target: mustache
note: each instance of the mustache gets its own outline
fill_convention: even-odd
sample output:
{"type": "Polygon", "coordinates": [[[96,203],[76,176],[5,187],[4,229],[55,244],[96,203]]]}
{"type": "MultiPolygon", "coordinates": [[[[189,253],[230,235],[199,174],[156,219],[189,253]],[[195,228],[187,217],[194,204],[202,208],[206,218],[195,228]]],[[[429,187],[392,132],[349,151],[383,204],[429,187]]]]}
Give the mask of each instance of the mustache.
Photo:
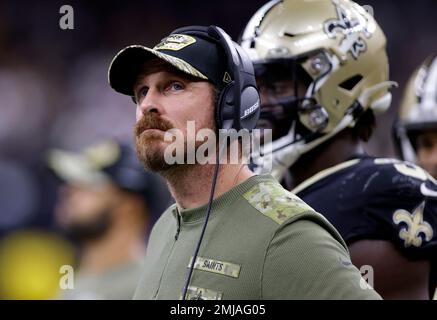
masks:
{"type": "Polygon", "coordinates": [[[134,130],[135,135],[138,137],[143,132],[148,129],[156,129],[164,131],[170,130],[171,129],[175,127],[167,120],[160,118],[157,114],[153,113],[146,113],[136,124],[134,130]]]}

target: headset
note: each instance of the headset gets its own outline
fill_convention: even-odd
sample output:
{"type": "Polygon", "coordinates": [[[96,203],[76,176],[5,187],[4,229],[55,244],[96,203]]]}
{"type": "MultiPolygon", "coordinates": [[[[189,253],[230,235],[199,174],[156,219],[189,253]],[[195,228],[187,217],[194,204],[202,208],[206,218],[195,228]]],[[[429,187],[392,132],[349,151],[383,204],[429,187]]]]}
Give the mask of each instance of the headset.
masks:
{"type": "Polygon", "coordinates": [[[216,26],[202,27],[204,26],[190,26],[174,30],[171,34],[180,33],[197,36],[219,44],[224,51],[227,62],[227,70],[230,74],[230,81],[221,89],[216,106],[215,116],[216,124],[218,129],[228,129],[232,128],[237,130],[246,129],[250,131],[254,129],[259,118],[260,112],[260,97],[256,82],[253,64],[248,55],[238,44],[231,40],[230,36],[222,29],[216,26]]]}
{"type": "MultiPolygon", "coordinates": [[[[224,51],[227,62],[227,71],[230,72],[230,78],[221,90],[215,108],[215,120],[217,129],[254,130],[260,115],[260,95],[257,87],[253,65],[248,55],[237,43],[233,42],[228,34],[219,27],[215,26],[204,27],[202,26],[190,26],[174,30],[171,34],[180,33],[197,36],[219,44],[224,51]]],[[[219,168],[219,161],[222,149],[227,144],[218,147],[217,149],[215,168],[211,188],[210,194],[205,216],[205,221],[191,262],[182,294],[182,300],[186,299],[189,285],[209,218],[213,200],[219,168]]]]}

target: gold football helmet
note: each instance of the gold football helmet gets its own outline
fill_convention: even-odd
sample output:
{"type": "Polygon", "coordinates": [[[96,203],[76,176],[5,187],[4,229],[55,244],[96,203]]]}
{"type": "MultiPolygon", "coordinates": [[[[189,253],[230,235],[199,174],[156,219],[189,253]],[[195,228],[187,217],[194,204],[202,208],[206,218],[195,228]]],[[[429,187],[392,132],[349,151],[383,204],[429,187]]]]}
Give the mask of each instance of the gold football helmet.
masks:
{"type": "Polygon", "coordinates": [[[395,130],[395,142],[403,159],[412,162],[416,162],[415,141],[415,137],[420,131],[431,129],[437,129],[437,53],[428,57],[415,71],[409,80],[405,89],[399,112],[399,118],[395,130]]]}
{"type": "Polygon", "coordinates": [[[273,131],[273,143],[265,149],[271,152],[263,157],[253,156],[254,162],[258,172],[263,172],[263,162],[273,160],[272,174],[278,178],[304,153],[314,148],[347,127],[353,127],[362,114],[369,108],[376,112],[384,111],[391,105],[391,94],[389,90],[395,83],[388,81],[389,71],[385,35],[373,17],[364,8],[349,0],[273,0],[266,4],[255,13],[244,30],[240,41],[243,47],[250,55],[255,67],[257,78],[262,95],[261,125],[270,120],[273,131]]]}

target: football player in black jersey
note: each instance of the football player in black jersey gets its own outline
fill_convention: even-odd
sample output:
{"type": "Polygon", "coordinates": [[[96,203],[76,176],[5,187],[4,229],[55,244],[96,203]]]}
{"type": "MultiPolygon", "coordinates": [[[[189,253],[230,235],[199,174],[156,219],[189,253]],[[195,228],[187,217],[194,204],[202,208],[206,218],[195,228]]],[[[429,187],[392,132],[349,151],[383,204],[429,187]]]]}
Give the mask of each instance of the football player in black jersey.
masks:
{"type": "Polygon", "coordinates": [[[405,160],[417,163],[425,169],[435,178],[437,178],[437,52],[427,58],[417,69],[411,77],[404,92],[404,94],[401,104],[398,123],[395,127],[395,140],[400,152],[401,157],[405,160]]]}
{"type": "Polygon", "coordinates": [[[385,35],[373,17],[357,4],[348,0],[281,1],[273,0],[257,11],[242,33],[241,43],[251,56],[255,66],[262,102],[260,128],[272,128],[273,142],[263,147],[272,153],[253,154],[254,170],[259,173],[268,171],[288,185],[290,189],[334,224],[348,244],[353,263],[359,268],[373,271],[375,289],[386,299],[430,299],[435,289],[432,276],[431,257],[437,254],[437,186],[434,179],[424,170],[413,164],[393,159],[377,159],[364,154],[363,144],[369,140],[375,123],[375,113],[385,111],[391,104],[390,89],[396,84],[388,80],[388,64],[385,35]]]}

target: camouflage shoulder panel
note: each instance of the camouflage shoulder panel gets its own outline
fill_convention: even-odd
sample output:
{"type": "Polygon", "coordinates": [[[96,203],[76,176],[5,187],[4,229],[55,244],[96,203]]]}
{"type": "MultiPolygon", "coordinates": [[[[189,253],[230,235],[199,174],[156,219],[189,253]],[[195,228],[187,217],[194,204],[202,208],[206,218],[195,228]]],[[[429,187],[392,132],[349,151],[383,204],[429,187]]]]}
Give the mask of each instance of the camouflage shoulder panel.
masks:
{"type": "Polygon", "coordinates": [[[250,190],[243,194],[243,196],[251,206],[264,215],[268,217],[280,225],[281,225],[292,217],[295,217],[304,212],[313,211],[315,210],[308,205],[298,197],[292,193],[284,189],[280,184],[273,181],[265,181],[253,186],[250,190]]]}

